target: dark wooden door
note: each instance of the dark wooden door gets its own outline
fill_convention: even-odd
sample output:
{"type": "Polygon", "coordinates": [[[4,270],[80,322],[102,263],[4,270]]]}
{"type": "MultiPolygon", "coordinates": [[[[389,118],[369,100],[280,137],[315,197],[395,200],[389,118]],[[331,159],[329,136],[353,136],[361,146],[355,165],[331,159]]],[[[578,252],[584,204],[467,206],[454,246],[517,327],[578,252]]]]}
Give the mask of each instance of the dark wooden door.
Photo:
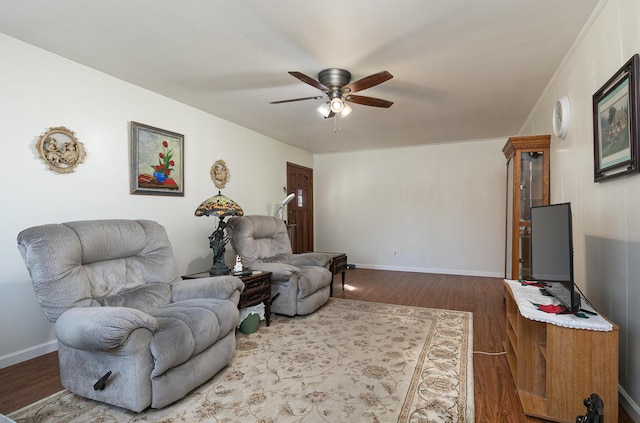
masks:
{"type": "Polygon", "coordinates": [[[295,193],[295,198],[287,205],[287,224],[293,225],[292,236],[292,248],[294,253],[310,252],[314,249],[313,224],[313,170],[305,167],[287,162],[287,193],[295,193]]]}

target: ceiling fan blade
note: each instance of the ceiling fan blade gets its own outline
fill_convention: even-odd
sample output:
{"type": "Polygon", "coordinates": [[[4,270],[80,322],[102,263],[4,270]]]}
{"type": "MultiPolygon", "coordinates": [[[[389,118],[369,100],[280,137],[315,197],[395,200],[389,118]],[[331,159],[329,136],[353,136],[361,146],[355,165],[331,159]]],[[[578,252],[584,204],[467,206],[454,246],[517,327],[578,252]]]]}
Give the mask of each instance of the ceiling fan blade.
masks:
{"type": "Polygon", "coordinates": [[[344,99],[347,101],[363,105],[371,106],[375,107],[388,108],[394,103],[387,100],[370,97],[365,96],[353,95],[349,95],[344,99]]]}
{"type": "Polygon", "coordinates": [[[383,71],[378,73],[371,75],[350,83],[342,87],[341,91],[345,93],[352,93],[364,90],[384,82],[394,77],[387,71],[383,71]]]}
{"type": "Polygon", "coordinates": [[[292,102],[307,100],[318,100],[324,98],[323,96],[311,96],[313,97],[308,97],[292,99],[277,101],[270,102],[269,104],[278,104],[292,102]]]}
{"type": "Polygon", "coordinates": [[[306,83],[322,91],[327,93],[330,92],[330,89],[318,81],[300,72],[294,71],[293,71],[288,72],[288,73],[301,81],[306,83]]]}

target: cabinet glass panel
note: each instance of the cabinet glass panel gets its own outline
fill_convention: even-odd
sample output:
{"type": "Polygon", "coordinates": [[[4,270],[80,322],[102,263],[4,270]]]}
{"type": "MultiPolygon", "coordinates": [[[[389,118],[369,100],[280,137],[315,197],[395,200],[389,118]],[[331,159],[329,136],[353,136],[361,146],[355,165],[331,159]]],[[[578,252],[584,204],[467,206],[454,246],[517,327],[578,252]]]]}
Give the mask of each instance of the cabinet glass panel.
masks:
{"type": "Polygon", "coordinates": [[[520,211],[520,216],[519,237],[520,241],[519,256],[519,274],[521,278],[530,278],[532,274],[531,271],[531,228],[530,224],[531,216],[531,208],[544,204],[544,187],[543,183],[544,169],[544,152],[521,152],[520,211]]]}
{"type": "Polygon", "coordinates": [[[543,180],[544,164],[544,152],[525,152],[521,154],[521,180],[520,187],[521,191],[520,200],[520,222],[529,222],[531,218],[531,207],[539,206],[543,204],[544,192],[543,180]]]}
{"type": "Polygon", "coordinates": [[[524,224],[520,226],[519,236],[520,242],[519,272],[520,277],[523,279],[528,279],[532,277],[531,260],[531,230],[530,224],[524,224]]]}

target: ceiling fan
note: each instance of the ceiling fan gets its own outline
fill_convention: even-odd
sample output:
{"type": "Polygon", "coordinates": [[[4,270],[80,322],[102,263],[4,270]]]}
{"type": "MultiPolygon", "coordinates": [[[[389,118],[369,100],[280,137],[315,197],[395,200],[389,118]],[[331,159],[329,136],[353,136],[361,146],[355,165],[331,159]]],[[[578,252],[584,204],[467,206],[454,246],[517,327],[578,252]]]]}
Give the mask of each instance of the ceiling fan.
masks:
{"type": "MultiPolygon", "coordinates": [[[[294,71],[287,72],[301,81],[306,83],[318,89],[328,96],[329,100],[318,108],[318,111],[326,118],[332,117],[339,112],[344,116],[352,110],[347,103],[348,102],[369,106],[385,108],[388,108],[394,103],[390,101],[366,96],[354,95],[353,93],[367,89],[382,83],[394,77],[386,70],[360,79],[351,83],[351,73],[346,70],[338,68],[329,68],[321,71],[318,75],[318,80],[312,78],[300,72],[294,71]]],[[[300,98],[270,102],[270,104],[279,104],[283,103],[307,100],[318,100],[323,98],[323,96],[312,96],[300,98]]]]}

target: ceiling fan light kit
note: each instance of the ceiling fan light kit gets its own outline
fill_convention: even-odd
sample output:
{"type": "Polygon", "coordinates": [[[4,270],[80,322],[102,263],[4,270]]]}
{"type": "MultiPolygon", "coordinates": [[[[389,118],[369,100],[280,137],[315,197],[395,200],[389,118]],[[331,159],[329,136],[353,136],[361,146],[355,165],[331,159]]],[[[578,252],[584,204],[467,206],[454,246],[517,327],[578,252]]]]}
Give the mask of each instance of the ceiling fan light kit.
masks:
{"type": "Polygon", "coordinates": [[[333,110],[330,102],[325,102],[318,107],[317,110],[325,119],[329,118],[334,117],[339,113],[342,117],[346,117],[348,115],[352,112],[352,108],[347,104],[343,103],[341,110],[337,111],[333,110]]]}
{"type": "MultiPolygon", "coordinates": [[[[351,113],[352,109],[346,102],[350,102],[373,107],[388,108],[394,103],[390,101],[371,97],[357,95],[353,95],[353,93],[367,89],[387,81],[394,77],[389,72],[385,71],[373,74],[353,82],[351,82],[351,73],[346,70],[338,68],[329,68],[321,71],[318,75],[318,80],[296,71],[291,71],[288,73],[303,82],[321,91],[327,96],[329,100],[318,107],[318,111],[323,117],[327,118],[335,116],[338,114],[343,117],[351,113]]],[[[312,97],[308,97],[270,102],[276,104],[314,99],[320,99],[325,98],[322,96],[316,96],[312,97]]]]}

